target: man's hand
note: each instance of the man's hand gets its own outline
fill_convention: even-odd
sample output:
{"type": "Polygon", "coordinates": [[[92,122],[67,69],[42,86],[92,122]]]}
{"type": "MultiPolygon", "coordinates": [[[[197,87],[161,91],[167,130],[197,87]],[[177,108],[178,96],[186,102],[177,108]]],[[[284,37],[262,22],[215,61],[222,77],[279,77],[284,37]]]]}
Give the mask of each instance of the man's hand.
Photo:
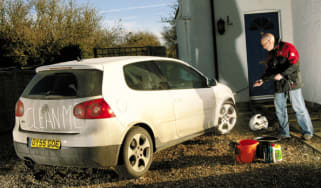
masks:
{"type": "Polygon", "coordinates": [[[261,78],[260,80],[257,80],[253,85],[253,87],[257,87],[261,86],[264,82],[261,78]]]}
{"type": "Polygon", "coordinates": [[[279,80],[283,79],[283,77],[279,72],[278,74],[274,76],[274,80],[278,80],[279,82],[279,80]]]}

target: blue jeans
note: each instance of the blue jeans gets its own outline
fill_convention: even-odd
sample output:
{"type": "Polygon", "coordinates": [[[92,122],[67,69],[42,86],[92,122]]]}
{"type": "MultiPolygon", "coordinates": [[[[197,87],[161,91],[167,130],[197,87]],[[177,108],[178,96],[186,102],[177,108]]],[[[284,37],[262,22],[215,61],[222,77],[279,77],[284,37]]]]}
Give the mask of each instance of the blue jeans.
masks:
{"type": "MultiPolygon", "coordinates": [[[[290,97],[290,101],[293,109],[296,113],[297,122],[301,128],[303,136],[305,134],[313,135],[313,128],[311,120],[309,113],[306,108],[301,89],[294,89],[296,90],[291,90],[288,92],[290,97]]],[[[290,136],[288,119],[287,106],[286,108],[287,100],[287,93],[275,93],[274,102],[276,113],[280,126],[280,134],[286,136],[290,136]]]]}

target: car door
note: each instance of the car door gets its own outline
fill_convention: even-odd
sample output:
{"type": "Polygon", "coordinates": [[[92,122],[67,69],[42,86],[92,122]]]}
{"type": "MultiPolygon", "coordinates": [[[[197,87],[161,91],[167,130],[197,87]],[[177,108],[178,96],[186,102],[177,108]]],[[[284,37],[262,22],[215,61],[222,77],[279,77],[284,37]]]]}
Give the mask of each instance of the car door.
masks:
{"type": "Polygon", "coordinates": [[[158,62],[164,75],[165,75],[168,81],[169,87],[169,92],[172,97],[174,102],[174,109],[176,121],[176,128],[178,136],[182,137],[197,133],[202,131],[212,126],[213,126],[213,110],[215,103],[215,98],[213,89],[207,86],[207,79],[201,74],[197,71],[191,67],[177,62],[158,62]]]}
{"type": "Polygon", "coordinates": [[[129,93],[126,93],[126,99],[123,99],[123,101],[128,101],[128,106],[127,108],[128,114],[135,116],[137,121],[141,121],[146,122],[153,127],[154,133],[157,138],[157,142],[164,143],[176,139],[177,137],[175,125],[175,118],[173,100],[168,91],[168,84],[166,80],[160,72],[158,68],[154,63],[150,61],[140,62],[130,64],[125,66],[124,69],[125,78],[127,85],[133,90],[129,93]]]}

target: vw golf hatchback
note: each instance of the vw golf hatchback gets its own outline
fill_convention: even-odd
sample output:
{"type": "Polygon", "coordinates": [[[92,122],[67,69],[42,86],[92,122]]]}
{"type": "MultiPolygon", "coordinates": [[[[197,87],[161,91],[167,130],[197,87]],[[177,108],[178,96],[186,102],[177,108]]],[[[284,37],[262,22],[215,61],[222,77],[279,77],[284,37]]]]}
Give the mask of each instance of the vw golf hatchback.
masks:
{"type": "Polygon", "coordinates": [[[36,68],[37,73],[27,86],[16,105],[16,121],[13,133],[14,147],[18,156],[28,164],[97,168],[114,166],[121,174],[132,177],[138,177],[147,172],[151,164],[154,153],[202,134],[206,131],[215,128],[222,134],[230,132],[236,123],[237,117],[234,97],[231,90],[226,86],[206,77],[200,72],[185,62],[175,59],[156,57],[134,56],[136,57],[108,57],[66,62],[36,68]]]}

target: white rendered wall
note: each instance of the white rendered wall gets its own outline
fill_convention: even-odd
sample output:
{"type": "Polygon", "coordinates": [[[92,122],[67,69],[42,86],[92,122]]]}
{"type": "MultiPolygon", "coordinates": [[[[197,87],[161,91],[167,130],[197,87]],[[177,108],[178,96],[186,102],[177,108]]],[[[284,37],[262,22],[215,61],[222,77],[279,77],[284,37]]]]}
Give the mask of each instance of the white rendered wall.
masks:
{"type": "MultiPolygon", "coordinates": [[[[244,14],[251,13],[255,13],[271,11],[280,11],[280,33],[283,40],[293,42],[292,28],[293,30],[292,21],[292,11],[291,0],[218,0],[214,0],[215,16],[216,22],[221,18],[227,21],[227,16],[229,16],[229,21],[233,24],[227,26],[225,34],[223,35],[216,34],[217,38],[218,62],[219,80],[231,87],[234,92],[238,91],[248,86],[248,75],[247,58],[246,43],[244,23],[244,14]]],[[[249,100],[249,90],[247,88],[236,95],[237,102],[249,100]]]]}
{"type": "Polygon", "coordinates": [[[183,4],[182,1],[183,0],[179,0],[179,11],[176,18],[176,30],[177,34],[178,50],[179,59],[180,59],[189,63],[192,61],[191,56],[190,37],[190,21],[191,17],[190,10],[189,1],[191,0],[185,0],[183,4]]]}
{"type": "Polygon", "coordinates": [[[316,103],[321,104],[321,60],[320,56],[321,52],[321,0],[293,0],[292,7],[293,5],[293,29],[294,43],[298,50],[300,55],[301,69],[304,85],[303,89],[303,93],[305,100],[316,103]]]}
{"type": "MultiPolygon", "coordinates": [[[[244,23],[244,14],[251,13],[258,13],[272,11],[278,11],[280,14],[280,35],[284,41],[293,42],[292,6],[292,0],[214,0],[215,24],[221,17],[226,23],[228,15],[231,25],[226,26],[226,31],[223,35],[219,35],[216,30],[218,71],[219,81],[231,87],[234,92],[241,91],[235,95],[237,102],[249,100],[249,89],[243,89],[250,86],[248,84],[248,75],[247,58],[246,43],[244,23]]],[[[213,37],[211,17],[210,0],[179,0],[180,11],[177,17],[177,27],[179,54],[179,58],[197,67],[208,76],[213,77],[215,72],[214,65],[213,37]]]]}
{"type": "Polygon", "coordinates": [[[179,0],[180,9],[176,19],[178,38],[179,58],[183,60],[197,68],[210,78],[215,78],[214,54],[213,45],[213,37],[212,20],[211,9],[209,0],[202,0],[198,1],[192,0],[179,0]]]}

